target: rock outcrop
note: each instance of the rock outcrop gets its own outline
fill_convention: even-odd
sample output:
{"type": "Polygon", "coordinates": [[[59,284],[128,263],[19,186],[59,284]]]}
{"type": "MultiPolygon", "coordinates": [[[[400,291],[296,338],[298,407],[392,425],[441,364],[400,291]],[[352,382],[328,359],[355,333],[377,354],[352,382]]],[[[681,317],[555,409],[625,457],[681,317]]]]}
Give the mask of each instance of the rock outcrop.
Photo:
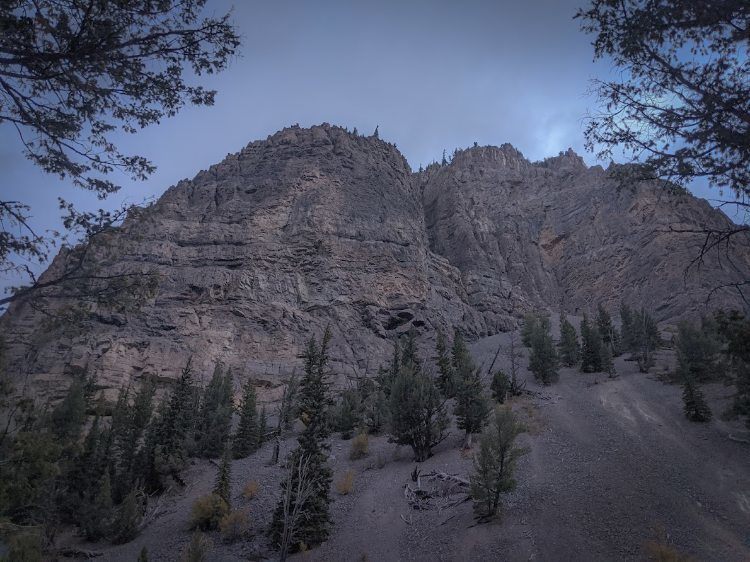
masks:
{"type": "MultiPolygon", "coordinates": [[[[392,353],[392,340],[413,327],[428,337],[437,329],[459,327],[472,337],[509,329],[525,311],[538,308],[584,310],[601,301],[613,308],[621,299],[653,309],[662,321],[699,313],[712,287],[749,276],[750,242],[738,237],[730,251],[734,269],[718,269],[713,261],[684,277],[685,267],[697,253],[703,238],[668,232],[670,227],[727,226],[726,216],[688,194],[671,194],[653,183],[621,185],[600,167],[589,168],[572,152],[534,164],[510,146],[474,148],[458,152],[451,163],[414,174],[394,145],[324,124],[310,129],[290,128],[250,145],[188,181],[172,186],[154,205],[128,218],[111,237],[108,271],[155,271],[160,282],[154,295],[137,310],[119,313],[97,308],[71,326],[50,326],[29,299],[14,303],[0,321],[8,349],[8,368],[14,376],[29,375],[38,387],[57,387],[67,373],[84,370],[96,375],[103,388],[115,389],[143,375],[172,378],[191,356],[197,372],[208,374],[218,360],[239,375],[267,381],[270,387],[301,364],[300,356],[309,337],[331,326],[335,370],[342,375],[371,373],[392,353]]],[[[741,306],[735,292],[718,291],[713,305],[741,306]]]]}

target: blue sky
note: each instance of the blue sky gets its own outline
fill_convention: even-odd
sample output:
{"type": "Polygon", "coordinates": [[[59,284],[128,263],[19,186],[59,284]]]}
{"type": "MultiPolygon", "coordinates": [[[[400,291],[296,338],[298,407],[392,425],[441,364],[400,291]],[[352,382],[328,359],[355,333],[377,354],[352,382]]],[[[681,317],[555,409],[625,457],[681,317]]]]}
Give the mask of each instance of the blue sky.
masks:
{"type": "MultiPolygon", "coordinates": [[[[186,109],[175,117],[132,135],[117,136],[121,148],[149,157],[159,168],[147,182],[125,182],[122,190],[103,202],[55,177],[44,174],[23,158],[15,130],[0,123],[0,198],[20,200],[32,205],[32,224],[39,230],[59,228],[58,195],[75,202],[82,209],[117,206],[158,196],[181,178],[189,178],[250,142],[294,123],[306,126],[326,121],[369,133],[379,124],[380,137],[396,143],[414,169],[440,158],[443,149],[509,142],[534,161],[572,147],[592,165],[597,161],[583,149],[583,118],[594,100],[586,94],[590,78],[607,76],[611,70],[606,61],[593,62],[590,38],[581,33],[572,17],[585,0],[467,1],[331,1],[275,0],[270,2],[209,0],[209,11],[221,14],[233,7],[234,20],[243,38],[242,55],[223,73],[201,81],[219,92],[214,107],[186,109]]],[[[719,196],[705,186],[694,186],[697,196],[719,196]]],[[[11,282],[0,278],[0,287],[11,282]]]]}

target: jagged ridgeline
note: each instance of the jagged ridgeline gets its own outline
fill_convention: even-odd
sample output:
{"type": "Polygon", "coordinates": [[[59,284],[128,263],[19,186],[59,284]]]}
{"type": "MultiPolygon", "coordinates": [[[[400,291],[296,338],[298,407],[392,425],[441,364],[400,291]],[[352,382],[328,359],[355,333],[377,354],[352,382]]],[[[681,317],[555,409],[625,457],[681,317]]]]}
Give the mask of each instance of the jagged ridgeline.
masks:
{"type": "MultiPolygon", "coordinates": [[[[307,129],[291,127],[251,144],[211,168],[168,189],[154,205],[129,217],[120,229],[101,239],[91,257],[101,273],[151,272],[157,285],[128,307],[103,305],[76,307],[74,300],[47,301],[57,312],[73,311],[61,322],[52,321],[31,299],[16,301],[0,321],[6,341],[8,370],[15,376],[29,375],[38,386],[65,387],[72,372],[87,371],[104,387],[114,389],[145,375],[175,377],[191,355],[196,372],[211,372],[217,360],[240,375],[261,378],[291,373],[309,337],[331,326],[333,367],[337,373],[372,372],[392,354],[392,338],[410,329],[429,335],[458,326],[470,337],[509,329],[528,310],[548,308],[576,313],[603,303],[614,310],[621,300],[653,310],[660,321],[702,314],[711,288],[749,278],[750,241],[738,235],[725,256],[709,255],[703,268],[684,269],[698,255],[704,236],[669,232],[673,229],[725,228],[729,219],[704,201],[653,182],[625,182],[598,166],[590,168],[572,151],[533,164],[512,146],[470,148],[456,153],[450,162],[414,174],[396,146],[373,136],[358,136],[326,124],[307,129]]],[[[714,292],[708,308],[743,308],[740,296],[728,289],[714,292]]],[[[69,254],[60,254],[46,275],[53,275],[69,254]]]]}

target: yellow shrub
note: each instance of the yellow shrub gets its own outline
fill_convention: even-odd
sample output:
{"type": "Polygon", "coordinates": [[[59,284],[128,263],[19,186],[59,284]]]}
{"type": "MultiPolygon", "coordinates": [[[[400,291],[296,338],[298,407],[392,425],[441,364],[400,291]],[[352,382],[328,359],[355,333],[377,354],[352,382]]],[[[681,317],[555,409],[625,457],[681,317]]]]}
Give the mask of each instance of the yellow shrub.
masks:
{"type": "Polygon", "coordinates": [[[361,433],[354,437],[351,443],[350,455],[350,459],[354,460],[363,458],[368,455],[369,445],[369,436],[365,433],[361,433]]]}
{"type": "Polygon", "coordinates": [[[190,529],[211,530],[218,528],[220,522],[223,517],[228,514],[230,510],[228,505],[222,498],[215,494],[208,494],[197,499],[192,506],[190,524],[190,529]]]}
{"type": "Polygon", "coordinates": [[[244,487],[242,492],[242,496],[249,500],[255,498],[259,490],[259,486],[258,482],[253,480],[247,483],[244,487]]]}
{"type": "Polygon", "coordinates": [[[224,516],[219,523],[219,527],[222,537],[225,542],[234,542],[244,537],[248,530],[249,526],[249,519],[247,513],[243,511],[234,511],[224,516]]]}
{"type": "Polygon", "coordinates": [[[337,492],[341,495],[347,495],[352,492],[353,487],[354,479],[354,473],[352,470],[348,470],[337,483],[336,486],[337,492]]]}

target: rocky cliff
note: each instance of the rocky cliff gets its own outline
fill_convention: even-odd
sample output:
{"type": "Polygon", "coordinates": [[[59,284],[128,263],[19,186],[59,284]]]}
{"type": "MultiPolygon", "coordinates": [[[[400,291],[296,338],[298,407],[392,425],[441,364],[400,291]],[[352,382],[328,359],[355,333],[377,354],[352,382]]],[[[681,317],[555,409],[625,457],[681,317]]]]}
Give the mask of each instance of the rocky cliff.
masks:
{"type": "MultiPolygon", "coordinates": [[[[712,256],[702,269],[682,275],[702,243],[701,236],[670,233],[670,227],[725,226],[729,220],[706,203],[687,194],[673,194],[654,184],[636,183],[624,187],[600,167],[589,168],[572,152],[534,164],[510,146],[477,147],[456,153],[451,163],[414,174],[394,145],[326,124],[308,129],[292,127],[252,144],[192,179],[171,187],[153,206],[128,218],[111,238],[102,273],[146,270],[158,273],[158,289],[136,310],[121,312],[97,308],[67,326],[50,325],[31,299],[14,303],[0,321],[8,348],[8,367],[15,376],[30,375],[37,385],[59,386],[66,373],[84,370],[96,374],[103,387],[113,389],[144,375],[173,377],[191,356],[198,373],[208,373],[219,360],[239,375],[267,381],[270,388],[299,364],[306,339],[330,326],[334,335],[332,354],[338,374],[371,373],[391,354],[393,338],[413,327],[429,338],[436,328],[460,327],[472,337],[509,329],[525,311],[538,308],[584,310],[601,301],[613,308],[621,299],[653,309],[662,321],[700,312],[711,288],[735,280],[749,279],[750,241],[741,239],[729,250],[734,268],[719,269],[712,256]]],[[[742,306],[737,294],[724,290],[714,294],[713,306],[742,306]]]]}

